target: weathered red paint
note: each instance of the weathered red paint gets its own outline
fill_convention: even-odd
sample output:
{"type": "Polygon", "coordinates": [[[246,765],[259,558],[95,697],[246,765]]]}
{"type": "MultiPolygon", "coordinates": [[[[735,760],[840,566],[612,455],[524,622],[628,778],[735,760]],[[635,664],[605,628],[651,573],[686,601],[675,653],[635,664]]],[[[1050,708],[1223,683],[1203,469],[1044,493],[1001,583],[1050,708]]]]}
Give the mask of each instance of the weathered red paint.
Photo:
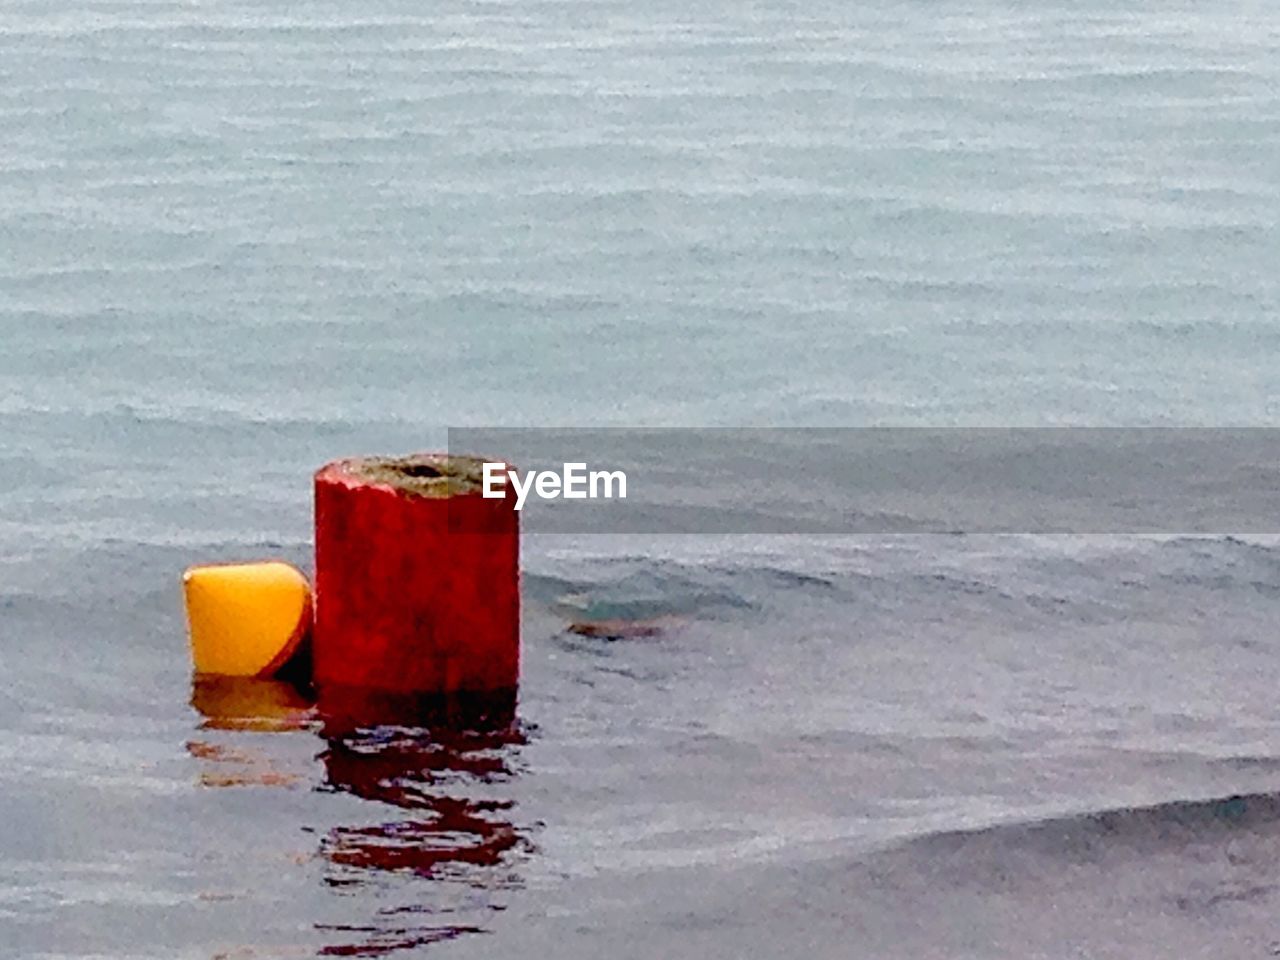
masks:
{"type": "Polygon", "coordinates": [[[513,508],[514,493],[503,499],[484,499],[479,491],[429,498],[354,474],[355,459],[330,463],[315,474],[316,613],[313,638],[314,677],[323,710],[326,689],[361,689],[410,694],[450,694],[515,690],[519,672],[519,515],[513,508]]]}

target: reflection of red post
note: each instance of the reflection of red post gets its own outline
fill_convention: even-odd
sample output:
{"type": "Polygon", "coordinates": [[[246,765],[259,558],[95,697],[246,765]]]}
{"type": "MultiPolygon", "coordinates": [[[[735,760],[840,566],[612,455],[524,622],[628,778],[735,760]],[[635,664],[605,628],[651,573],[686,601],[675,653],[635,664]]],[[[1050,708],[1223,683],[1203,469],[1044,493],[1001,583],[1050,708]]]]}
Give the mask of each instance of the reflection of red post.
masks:
{"type": "Polygon", "coordinates": [[[322,468],[315,476],[316,615],[313,638],[314,676],[323,702],[326,687],[360,688],[394,693],[445,694],[514,690],[519,668],[518,516],[510,489],[505,500],[482,497],[482,460],[426,454],[403,458],[371,458],[337,461],[322,468]]]}

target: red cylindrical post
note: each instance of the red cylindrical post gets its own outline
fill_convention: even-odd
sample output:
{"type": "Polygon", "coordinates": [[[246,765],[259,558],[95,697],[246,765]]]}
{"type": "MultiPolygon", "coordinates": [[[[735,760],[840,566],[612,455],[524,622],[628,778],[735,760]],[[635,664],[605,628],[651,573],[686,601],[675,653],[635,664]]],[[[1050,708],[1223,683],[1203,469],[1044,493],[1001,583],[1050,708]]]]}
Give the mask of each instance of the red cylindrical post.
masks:
{"type": "Polygon", "coordinates": [[[439,454],[421,454],[400,458],[358,458],[331,462],[315,474],[316,611],[313,638],[314,676],[323,704],[327,688],[415,695],[514,692],[519,673],[519,528],[509,484],[506,498],[483,497],[483,460],[439,454]]]}

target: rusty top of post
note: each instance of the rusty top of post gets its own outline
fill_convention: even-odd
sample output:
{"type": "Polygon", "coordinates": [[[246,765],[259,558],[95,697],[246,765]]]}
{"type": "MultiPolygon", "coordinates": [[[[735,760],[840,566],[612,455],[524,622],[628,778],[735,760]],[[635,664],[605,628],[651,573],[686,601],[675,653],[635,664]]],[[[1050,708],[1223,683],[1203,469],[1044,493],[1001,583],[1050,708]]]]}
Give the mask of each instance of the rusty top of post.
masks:
{"type": "Polygon", "coordinates": [[[419,453],[398,457],[380,456],[352,458],[331,463],[325,470],[336,467],[349,477],[358,481],[388,486],[398,491],[421,497],[438,499],[481,492],[483,482],[483,466],[486,460],[475,456],[440,453],[419,453]]]}

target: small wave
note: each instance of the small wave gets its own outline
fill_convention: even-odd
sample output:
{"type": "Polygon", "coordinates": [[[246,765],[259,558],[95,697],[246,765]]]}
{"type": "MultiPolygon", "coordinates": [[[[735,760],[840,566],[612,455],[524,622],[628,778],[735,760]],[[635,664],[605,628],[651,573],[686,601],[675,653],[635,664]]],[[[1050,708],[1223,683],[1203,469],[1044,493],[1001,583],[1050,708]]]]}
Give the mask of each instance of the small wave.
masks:
{"type": "Polygon", "coordinates": [[[1219,840],[1231,835],[1261,833],[1280,829],[1280,793],[1263,792],[1206,799],[1180,799],[1144,806],[1103,809],[1070,815],[929,834],[908,841],[903,849],[934,863],[948,863],[961,854],[968,870],[984,863],[989,868],[1010,864],[1003,854],[1034,855],[1061,862],[1097,862],[1122,850],[1141,855],[1179,849],[1193,844],[1219,840]]]}
{"type": "Polygon", "coordinates": [[[744,585],[737,583],[733,572],[701,569],[665,561],[632,562],[600,561],[594,576],[562,576],[534,573],[524,574],[523,588],[527,598],[578,618],[603,619],[643,619],[673,614],[695,614],[706,615],[754,606],[744,585]]]}

